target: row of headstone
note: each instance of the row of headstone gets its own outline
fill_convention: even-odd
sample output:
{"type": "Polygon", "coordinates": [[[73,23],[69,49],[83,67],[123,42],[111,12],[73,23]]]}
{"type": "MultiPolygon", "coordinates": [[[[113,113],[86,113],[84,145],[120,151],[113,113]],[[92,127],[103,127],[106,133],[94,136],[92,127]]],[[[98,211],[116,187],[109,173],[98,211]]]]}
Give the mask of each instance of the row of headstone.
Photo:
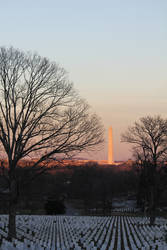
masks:
{"type": "Polygon", "coordinates": [[[164,233],[167,228],[166,220],[157,219],[155,226],[150,226],[149,219],[148,217],[113,216],[107,217],[85,216],[33,216],[23,215],[16,217],[17,237],[12,242],[8,242],[7,238],[8,234],[8,216],[0,216],[0,237],[2,241],[1,249],[41,249],[48,250],[61,249],[65,250],[69,249],[73,250],[74,249],[100,249],[104,250],[109,249],[122,249],[122,243],[125,249],[160,249],[166,247],[167,250],[167,245],[164,238],[164,233]]]}
{"type": "Polygon", "coordinates": [[[141,209],[137,208],[130,208],[126,207],[128,208],[124,207],[126,208],[112,208],[111,212],[112,211],[113,212],[128,213],[136,213],[141,211],[141,209]]]}

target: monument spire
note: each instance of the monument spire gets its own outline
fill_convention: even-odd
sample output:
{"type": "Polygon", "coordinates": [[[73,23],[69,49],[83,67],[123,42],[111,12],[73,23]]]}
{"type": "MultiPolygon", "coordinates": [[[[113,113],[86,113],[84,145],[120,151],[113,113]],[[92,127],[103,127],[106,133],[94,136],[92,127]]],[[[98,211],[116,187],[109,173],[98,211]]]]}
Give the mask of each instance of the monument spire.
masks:
{"type": "Polygon", "coordinates": [[[113,149],[112,134],[112,127],[109,128],[108,139],[108,164],[113,164],[114,163],[113,158],[113,149]]]}

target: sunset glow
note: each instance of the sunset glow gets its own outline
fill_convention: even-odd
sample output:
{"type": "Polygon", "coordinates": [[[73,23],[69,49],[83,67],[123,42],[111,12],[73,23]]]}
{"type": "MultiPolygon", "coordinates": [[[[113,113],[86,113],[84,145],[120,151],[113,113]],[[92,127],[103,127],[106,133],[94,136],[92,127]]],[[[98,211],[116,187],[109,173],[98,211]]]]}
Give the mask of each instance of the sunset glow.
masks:
{"type": "Polygon", "coordinates": [[[10,1],[10,9],[8,0],[1,3],[0,23],[5,23],[0,31],[1,39],[1,45],[12,46],[28,51],[36,51],[43,56],[45,56],[57,62],[69,72],[70,81],[74,81],[74,86],[82,97],[86,99],[93,109],[101,118],[104,124],[106,141],[103,149],[97,152],[89,152],[82,157],[89,159],[107,160],[108,144],[108,129],[112,123],[113,132],[114,160],[126,160],[132,157],[129,146],[120,142],[120,136],[123,131],[141,116],[159,114],[166,117],[167,95],[167,73],[166,69],[167,61],[167,48],[166,44],[167,38],[167,3],[165,0],[155,1],[148,0],[134,1],[130,0],[126,1],[110,1],[106,0],[102,1],[74,1],[55,1],[51,0],[47,1],[22,1],[10,1]]]}

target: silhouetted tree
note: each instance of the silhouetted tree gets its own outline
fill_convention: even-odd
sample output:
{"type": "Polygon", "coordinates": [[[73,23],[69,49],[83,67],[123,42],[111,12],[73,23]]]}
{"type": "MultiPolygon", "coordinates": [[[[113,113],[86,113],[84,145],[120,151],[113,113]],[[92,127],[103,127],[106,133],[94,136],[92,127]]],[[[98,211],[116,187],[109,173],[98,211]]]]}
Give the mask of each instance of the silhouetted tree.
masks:
{"type": "Polygon", "coordinates": [[[155,216],[154,216],[157,203],[157,194],[158,186],[157,188],[158,180],[158,167],[161,163],[165,161],[167,157],[167,119],[164,119],[159,116],[150,117],[152,116],[148,116],[141,118],[139,122],[135,122],[134,126],[128,128],[128,129],[122,136],[122,141],[127,142],[133,144],[133,151],[137,162],[137,166],[141,167],[141,175],[140,186],[144,192],[145,202],[148,203],[148,207],[151,215],[150,220],[153,224],[155,216]]]}
{"type": "Polygon", "coordinates": [[[45,171],[46,164],[46,160],[50,158],[59,159],[65,157],[69,157],[78,152],[90,149],[99,144],[103,141],[103,128],[97,116],[90,114],[89,106],[78,95],[74,90],[72,85],[68,80],[65,70],[53,62],[50,62],[47,58],[43,58],[36,54],[25,53],[13,48],[0,47],[0,139],[2,152],[5,153],[8,161],[9,200],[9,238],[14,237],[16,232],[15,219],[15,207],[18,197],[18,183],[16,177],[16,169],[19,162],[22,158],[29,156],[36,156],[37,160],[30,169],[38,168],[38,174],[45,171]]]}

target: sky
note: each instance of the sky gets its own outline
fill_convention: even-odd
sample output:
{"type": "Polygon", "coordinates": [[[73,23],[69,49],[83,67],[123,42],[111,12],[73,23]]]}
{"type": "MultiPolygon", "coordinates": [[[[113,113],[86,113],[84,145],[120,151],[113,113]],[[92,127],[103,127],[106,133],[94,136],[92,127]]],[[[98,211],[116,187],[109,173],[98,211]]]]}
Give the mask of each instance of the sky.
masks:
{"type": "Polygon", "coordinates": [[[105,134],[106,140],[102,151],[90,153],[87,158],[101,160],[107,159],[107,135],[108,129],[111,125],[113,129],[114,160],[126,160],[132,157],[130,146],[121,142],[121,134],[130,126],[141,117],[148,115],[153,115],[160,114],[163,118],[167,117],[167,0],[83,0],[15,0],[0,0],[0,46],[12,46],[27,51],[38,52],[41,56],[45,56],[58,63],[66,69],[70,79],[82,97],[86,99],[91,106],[93,111],[102,119],[106,133],[105,134]]]}

